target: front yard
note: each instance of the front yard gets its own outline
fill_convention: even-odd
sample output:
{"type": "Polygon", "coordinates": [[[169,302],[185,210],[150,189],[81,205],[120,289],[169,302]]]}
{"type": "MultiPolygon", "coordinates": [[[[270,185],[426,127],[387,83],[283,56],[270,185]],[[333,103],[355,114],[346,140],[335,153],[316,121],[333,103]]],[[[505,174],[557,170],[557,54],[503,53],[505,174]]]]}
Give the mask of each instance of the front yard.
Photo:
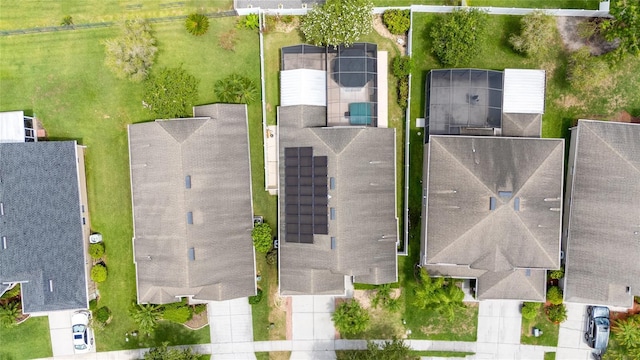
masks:
{"type": "Polygon", "coordinates": [[[541,306],[535,318],[530,321],[524,318],[522,319],[521,342],[522,344],[533,345],[539,345],[556,347],[558,342],[559,324],[552,323],[546,316],[544,306],[541,306]],[[538,338],[533,335],[533,328],[541,329],[542,333],[538,338]]]}
{"type": "Polygon", "coordinates": [[[32,317],[20,324],[10,328],[0,327],[0,344],[0,359],[12,360],[51,357],[52,355],[51,339],[49,335],[49,326],[48,317],[45,316],[41,317],[32,317]]]}

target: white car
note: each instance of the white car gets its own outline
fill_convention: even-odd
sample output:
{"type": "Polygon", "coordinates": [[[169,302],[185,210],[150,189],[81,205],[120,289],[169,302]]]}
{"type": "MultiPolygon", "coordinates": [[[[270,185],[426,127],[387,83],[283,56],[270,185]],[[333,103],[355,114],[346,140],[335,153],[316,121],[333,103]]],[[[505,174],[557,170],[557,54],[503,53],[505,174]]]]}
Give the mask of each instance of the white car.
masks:
{"type": "Polygon", "coordinates": [[[74,348],[76,353],[84,353],[90,351],[93,344],[93,337],[91,333],[91,330],[88,326],[91,315],[89,311],[78,311],[71,317],[72,323],[73,342],[74,348]]]}

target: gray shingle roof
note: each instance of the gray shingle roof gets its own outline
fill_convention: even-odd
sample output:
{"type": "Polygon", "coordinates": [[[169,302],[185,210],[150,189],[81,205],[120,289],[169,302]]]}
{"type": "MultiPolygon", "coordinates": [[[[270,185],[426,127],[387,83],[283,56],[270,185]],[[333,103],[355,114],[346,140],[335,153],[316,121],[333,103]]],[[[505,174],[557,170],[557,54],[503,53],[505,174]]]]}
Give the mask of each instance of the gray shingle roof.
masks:
{"type": "Polygon", "coordinates": [[[534,137],[538,138],[541,137],[542,114],[527,114],[507,113],[503,113],[502,124],[502,136],[525,137],[534,137]]]}
{"type": "Polygon", "coordinates": [[[295,106],[279,108],[280,198],[280,292],[285,295],[306,294],[344,294],[344,276],[355,276],[356,282],[378,284],[397,281],[396,244],[398,233],[395,196],[395,130],[379,128],[333,127],[323,127],[326,123],[326,117],[322,118],[324,107],[295,106]],[[328,178],[334,177],[335,189],[329,189],[328,208],[335,208],[336,220],[329,220],[329,235],[314,234],[314,244],[287,243],[284,239],[286,218],[284,188],[285,179],[284,166],[284,149],[290,147],[313,147],[313,156],[328,156],[328,178]],[[336,248],[331,250],[331,237],[336,237],[336,248]],[[309,123],[316,127],[304,127],[309,123]]]}
{"type": "Polygon", "coordinates": [[[84,241],[80,203],[78,166],[75,141],[0,144],[0,199],[4,212],[0,217],[0,236],[6,237],[7,249],[0,248],[0,282],[22,282],[23,311],[27,313],[88,308],[86,277],[84,241]]]}
{"type": "Polygon", "coordinates": [[[253,246],[251,238],[252,222],[251,186],[246,105],[217,104],[195,107],[194,118],[160,121],[129,125],[129,140],[134,218],[134,245],[138,287],[138,302],[143,303],[166,303],[176,301],[176,296],[190,296],[203,300],[224,300],[254,295],[256,290],[253,246]],[[187,176],[191,187],[187,189],[187,176]],[[191,217],[193,224],[187,224],[191,217]]]}
{"type": "MultiPolygon", "coordinates": [[[[514,274],[514,269],[555,269],[560,267],[561,204],[564,145],[563,139],[538,139],[491,137],[441,136],[430,136],[428,155],[424,163],[428,166],[427,193],[426,234],[425,238],[426,258],[425,264],[446,264],[457,265],[468,270],[454,270],[473,273],[470,277],[477,277],[476,269],[484,272],[479,278],[478,295],[480,299],[496,298],[532,300],[544,300],[544,281],[533,272],[529,273],[531,287],[513,287],[504,285],[517,280],[523,274],[514,274]]],[[[463,276],[453,272],[450,276],[463,276]]]]}
{"type": "Polygon", "coordinates": [[[567,248],[566,252],[565,301],[627,307],[632,304],[632,295],[640,295],[640,125],[586,120],[580,120],[572,136],[572,146],[575,150],[575,160],[569,173],[572,178],[572,190],[567,195],[570,199],[570,205],[567,248]],[[626,287],[630,287],[630,294],[627,293],[626,287]]]}

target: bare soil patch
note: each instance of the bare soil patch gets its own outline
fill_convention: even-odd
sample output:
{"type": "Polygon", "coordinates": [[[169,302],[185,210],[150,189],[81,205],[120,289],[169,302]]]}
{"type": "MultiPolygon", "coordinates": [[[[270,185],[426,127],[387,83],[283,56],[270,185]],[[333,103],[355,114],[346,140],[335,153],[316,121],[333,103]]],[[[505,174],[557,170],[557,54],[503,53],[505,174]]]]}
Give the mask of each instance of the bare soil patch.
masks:
{"type": "Polygon", "coordinates": [[[556,17],[556,23],[563,42],[566,49],[570,51],[575,51],[585,46],[588,46],[592,55],[601,55],[611,51],[617,47],[617,42],[608,42],[603,37],[598,34],[596,34],[587,39],[580,36],[578,31],[581,23],[592,22],[598,20],[595,18],[566,17],[556,17]]]}
{"type": "Polygon", "coordinates": [[[406,35],[395,35],[390,33],[382,21],[382,15],[375,15],[373,22],[373,26],[376,32],[380,35],[386,38],[393,40],[394,44],[399,50],[402,56],[406,55],[406,51],[407,37],[406,35]]]}
{"type": "Polygon", "coordinates": [[[196,330],[208,325],[208,321],[207,310],[204,311],[198,314],[193,314],[193,315],[192,319],[183,324],[187,327],[191,329],[196,330]]]}

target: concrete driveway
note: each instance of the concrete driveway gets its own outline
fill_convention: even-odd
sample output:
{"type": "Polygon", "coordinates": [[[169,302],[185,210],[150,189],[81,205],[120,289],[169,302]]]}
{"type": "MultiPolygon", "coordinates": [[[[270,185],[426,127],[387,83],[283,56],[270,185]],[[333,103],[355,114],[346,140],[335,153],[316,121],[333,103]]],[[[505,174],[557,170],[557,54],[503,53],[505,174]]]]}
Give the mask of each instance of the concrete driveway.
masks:
{"type": "Polygon", "coordinates": [[[584,334],[586,322],[586,309],[587,305],[566,303],[567,311],[567,320],[560,325],[559,333],[558,346],[556,357],[558,359],[566,359],[583,360],[592,359],[591,355],[592,349],[587,344],[584,339],[584,334]]]}
{"type": "MultiPolygon", "coordinates": [[[[72,332],[71,328],[72,326],[71,319],[75,311],[57,311],[48,313],[48,316],[53,355],[54,357],[61,356],[75,355],[73,344],[72,332]]],[[[92,339],[90,341],[93,345],[88,353],[95,353],[95,341],[93,331],[89,331],[89,335],[92,339]]]]}
{"type": "Polygon", "coordinates": [[[479,308],[476,358],[481,359],[519,359],[521,326],[521,315],[520,311],[521,301],[505,300],[486,300],[479,303],[479,308]]]}
{"type": "Polygon", "coordinates": [[[253,331],[251,306],[248,302],[248,298],[243,298],[225,301],[213,301],[208,303],[207,307],[209,324],[211,333],[212,349],[215,359],[255,359],[253,344],[253,331]]]}
{"type": "Polygon", "coordinates": [[[291,354],[291,359],[299,360],[308,359],[335,359],[336,357],[333,347],[333,341],[335,338],[335,330],[331,317],[332,314],[335,309],[335,297],[331,296],[292,296],[292,339],[295,345],[291,354]]]}

